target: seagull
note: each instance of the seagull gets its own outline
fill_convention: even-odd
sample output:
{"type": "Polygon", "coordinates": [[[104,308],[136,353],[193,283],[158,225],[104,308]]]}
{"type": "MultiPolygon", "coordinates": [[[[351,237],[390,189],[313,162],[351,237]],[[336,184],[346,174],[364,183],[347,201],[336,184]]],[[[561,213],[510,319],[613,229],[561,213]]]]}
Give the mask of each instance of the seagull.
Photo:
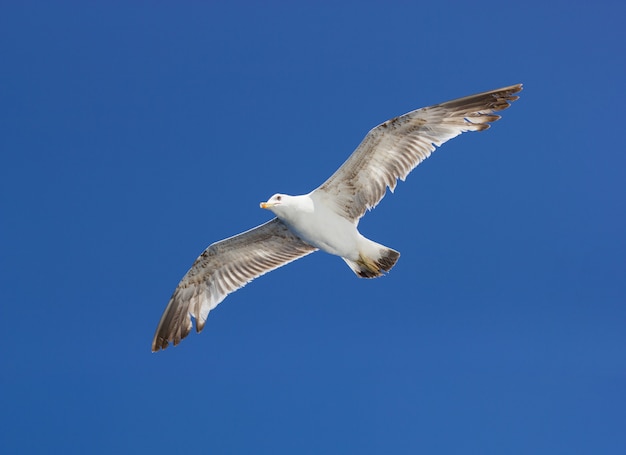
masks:
{"type": "Polygon", "coordinates": [[[191,332],[193,316],[197,333],[203,329],[209,313],[230,294],[258,277],[318,250],[341,257],[358,277],[367,278],[379,277],[390,271],[400,256],[399,252],[364,237],[358,230],[359,221],[366,211],[375,207],[385,195],[387,187],[393,192],[398,179],[404,180],[411,171],[442,144],[466,131],[484,131],[501,116],[494,114],[509,107],[511,103],[519,98],[516,94],[522,90],[522,83],[419,109],[389,120],[370,130],[361,143],[338,170],[320,186],[308,194],[293,196],[277,193],[259,206],[274,213],[275,218],[250,230],[210,245],[195,261],[173,293],[156,329],[152,344],[153,353],[166,348],[170,342],[176,345],[191,332]]]}

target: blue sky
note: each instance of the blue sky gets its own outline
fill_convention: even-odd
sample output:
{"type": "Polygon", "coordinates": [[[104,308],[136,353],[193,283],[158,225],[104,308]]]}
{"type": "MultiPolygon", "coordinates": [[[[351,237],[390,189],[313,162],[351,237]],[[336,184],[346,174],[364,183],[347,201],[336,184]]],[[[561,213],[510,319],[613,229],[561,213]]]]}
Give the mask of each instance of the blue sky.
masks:
{"type": "Polygon", "coordinates": [[[0,174],[2,295],[0,325],[6,344],[0,358],[0,443],[3,453],[137,453],[160,452],[256,453],[623,454],[626,450],[626,241],[626,195],[622,108],[626,75],[622,2],[548,3],[336,2],[304,7],[285,3],[215,5],[205,2],[5,2],[0,8],[0,174]],[[463,135],[444,145],[360,223],[363,234],[403,253],[388,277],[359,281],[340,259],[319,252],[265,276],[227,298],[210,316],[204,332],[158,354],[149,352],[152,336],[169,296],[197,255],[209,244],[262,223],[271,216],[257,204],[277,192],[300,194],[315,188],[343,162],[372,126],[412,109],[519,82],[525,85],[520,98],[488,132],[463,135]]]}

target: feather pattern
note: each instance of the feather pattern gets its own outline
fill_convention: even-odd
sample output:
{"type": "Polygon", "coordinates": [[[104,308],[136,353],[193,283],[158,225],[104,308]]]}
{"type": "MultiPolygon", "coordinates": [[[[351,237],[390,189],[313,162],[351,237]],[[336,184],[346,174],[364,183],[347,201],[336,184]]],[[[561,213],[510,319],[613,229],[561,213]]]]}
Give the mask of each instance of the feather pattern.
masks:
{"type": "Polygon", "coordinates": [[[335,211],[356,223],[366,211],[376,206],[384,196],[388,186],[393,193],[398,179],[404,180],[410,172],[433,152],[435,148],[466,131],[481,131],[489,128],[489,122],[493,122],[501,118],[495,112],[501,111],[509,107],[510,103],[518,99],[515,93],[521,91],[523,85],[519,84],[458,99],[413,111],[387,121],[372,129],[357,148],[346,161],[330,178],[314,191],[313,195],[321,198],[333,206],[335,211]]]}
{"type": "Polygon", "coordinates": [[[227,295],[244,286],[255,278],[315,251],[316,249],[299,239],[277,217],[273,220],[233,237],[212,244],[198,257],[190,269],[180,282],[173,294],[163,314],[154,336],[152,347],[152,351],[166,348],[171,341],[175,346],[190,333],[192,326],[191,317],[196,318],[196,331],[200,332],[204,326],[209,312],[217,306],[227,295]]]}

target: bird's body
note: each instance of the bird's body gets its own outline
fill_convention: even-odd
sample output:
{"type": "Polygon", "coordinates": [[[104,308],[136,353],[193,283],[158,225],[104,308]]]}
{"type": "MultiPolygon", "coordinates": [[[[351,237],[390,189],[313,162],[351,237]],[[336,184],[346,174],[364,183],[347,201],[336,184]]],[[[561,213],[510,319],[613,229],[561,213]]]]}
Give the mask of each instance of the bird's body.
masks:
{"type": "Polygon", "coordinates": [[[268,208],[300,238],[311,245],[330,254],[345,257],[351,256],[351,252],[357,248],[357,240],[356,236],[358,232],[356,224],[346,219],[329,209],[328,205],[323,204],[310,193],[305,195],[294,196],[284,195],[276,195],[264,204],[264,208],[268,208]],[[268,205],[277,197],[281,198],[280,205],[268,205]]]}
{"type": "Polygon", "coordinates": [[[355,235],[358,231],[356,225],[332,211],[327,205],[322,204],[310,194],[296,196],[280,195],[282,204],[270,206],[265,206],[270,210],[299,237],[309,244],[328,253],[339,256],[348,256],[356,247],[356,239],[355,235]]]}
{"type": "Polygon", "coordinates": [[[515,94],[521,90],[521,85],[515,85],[416,110],[390,120],[372,129],[344,164],[322,185],[306,195],[292,196],[277,193],[260,206],[272,211],[276,218],[251,230],[211,245],[197,259],[175,290],[157,328],[152,345],[153,351],[166,348],[171,341],[175,345],[190,332],[192,326],[191,317],[196,318],[196,331],[202,331],[209,312],[229,294],[257,277],[319,249],[342,258],[358,276],[366,278],[378,277],[389,271],[400,257],[398,252],[364,237],[358,230],[359,220],[366,211],[376,206],[383,197],[387,188],[394,189],[398,178],[402,180],[438,146],[465,131],[481,131],[489,127],[489,123],[499,119],[494,113],[505,109],[518,98],[515,94]]]}
{"type": "Polygon", "coordinates": [[[268,202],[261,204],[262,208],[266,208],[270,210],[296,235],[310,245],[327,253],[342,257],[357,275],[366,278],[372,278],[382,275],[382,271],[389,271],[399,257],[398,253],[366,238],[358,230],[358,220],[352,222],[336,212],[324,192],[314,192],[305,195],[293,196],[281,194],[274,195],[268,202]],[[375,266],[376,262],[387,256],[395,257],[389,265],[382,267],[375,266]]]}

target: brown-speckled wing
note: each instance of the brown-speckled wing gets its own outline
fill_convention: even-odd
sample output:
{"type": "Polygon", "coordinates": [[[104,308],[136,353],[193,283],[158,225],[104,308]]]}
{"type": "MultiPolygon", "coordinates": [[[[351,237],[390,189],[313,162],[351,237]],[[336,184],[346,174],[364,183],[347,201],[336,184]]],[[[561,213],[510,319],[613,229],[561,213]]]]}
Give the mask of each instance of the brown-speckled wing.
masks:
{"type": "Polygon", "coordinates": [[[152,345],[153,352],[166,348],[171,341],[175,346],[189,334],[192,326],[191,317],[196,318],[196,331],[200,332],[204,326],[209,312],[214,308],[230,293],[242,287],[253,279],[317,250],[293,234],[279,219],[275,218],[267,223],[235,236],[213,244],[200,255],[176,288],[163,314],[155,333],[152,345]]]}
{"type": "Polygon", "coordinates": [[[509,107],[510,103],[518,99],[517,93],[522,90],[522,84],[512,86],[486,92],[419,109],[387,121],[371,130],[345,163],[323,184],[314,191],[313,195],[323,199],[333,206],[336,212],[353,221],[358,220],[369,209],[375,207],[384,196],[388,186],[393,192],[398,179],[404,180],[409,173],[435,150],[438,146],[466,131],[481,131],[489,128],[489,123],[500,119],[495,113],[509,107]]]}

